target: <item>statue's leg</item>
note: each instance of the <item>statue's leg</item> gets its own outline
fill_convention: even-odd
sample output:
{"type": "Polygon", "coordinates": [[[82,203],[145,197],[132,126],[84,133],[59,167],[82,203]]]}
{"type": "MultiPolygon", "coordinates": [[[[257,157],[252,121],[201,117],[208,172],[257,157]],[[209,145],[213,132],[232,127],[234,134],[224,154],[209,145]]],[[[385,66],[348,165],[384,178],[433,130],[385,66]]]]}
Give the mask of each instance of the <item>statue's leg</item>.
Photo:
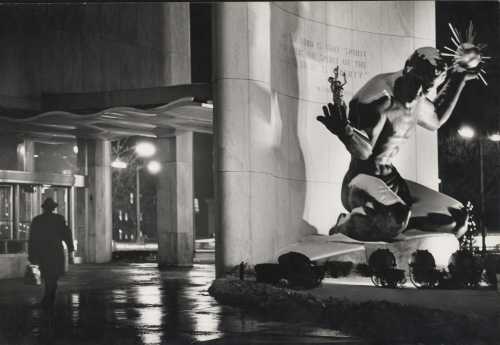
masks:
{"type": "Polygon", "coordinates": [[[335,226],[331,231],[331,233],[339,232],[357,240],[368,241],[388,241],[395,237],[405,229],[408,222],[410,211],[409,207],[380,179],[375,177],[363,174],[358,174],[349,184],[346,192],[348,207],[352,212],[335,226]]]}
{"type": "Polygon", "coordinates": [[[466,226],[467,220],[465,208],[462,203],[446,195],[433,190],[415,182],[407,181],[408,186],[414,201],[411,208],[412,214],[408,228],[413,228],[426,231],[443,232],[449,232],[454,233],[457,237],[461,237],[467,230],[466,226]]]}

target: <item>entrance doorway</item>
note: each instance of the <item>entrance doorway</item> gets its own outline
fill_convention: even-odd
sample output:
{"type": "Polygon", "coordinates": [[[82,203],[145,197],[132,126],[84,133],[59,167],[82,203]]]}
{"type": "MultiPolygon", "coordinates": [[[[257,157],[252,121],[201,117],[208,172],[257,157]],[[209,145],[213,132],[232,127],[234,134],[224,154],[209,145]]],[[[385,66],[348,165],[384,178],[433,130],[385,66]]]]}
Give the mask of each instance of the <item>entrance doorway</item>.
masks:
{"type": "MultiPolygon", "coordinates": [[[[157,200],[158,178],[149,168],[149,162],[154,161],[154,155],[147,158],[137,156],[136,147],[140,142],[148,142],[155,146],[155,141],[147,138],[131,137],[121,139],[112,143],[112,167],[113,249],[113,255],[114,259],[149,260],[156,259],[158,248],[157,221],[157,200]]],[[[215,255],[214,224],[213,166],[212,147],[212,134],[193,133],[193,224],[195,256],[195,262],[213,263],[215,255]]],[[[167,168],[160,165],[159,169],[167,168]]]]}
{"type": "Polygon", "coordinates": [[[29,231],[31,222],[33,218],[41,213],[41,203],[48,197],[52,198],[59,204],[55,212],[64,216],[68,224],[71,224],[70,199],[70,188],[65,186],[33,184],[29,183],[5,183],[0,185],[0,254],[8,254],[21,253],[27,251],[27,242],[29,238],[29,231]]]}

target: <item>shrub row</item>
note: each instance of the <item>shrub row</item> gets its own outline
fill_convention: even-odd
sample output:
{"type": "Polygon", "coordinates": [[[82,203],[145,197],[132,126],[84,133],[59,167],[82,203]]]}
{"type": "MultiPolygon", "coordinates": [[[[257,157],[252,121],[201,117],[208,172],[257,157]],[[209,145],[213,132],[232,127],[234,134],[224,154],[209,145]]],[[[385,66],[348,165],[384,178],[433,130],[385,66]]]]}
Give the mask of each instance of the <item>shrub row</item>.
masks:
{"type": "Polygon", "coordinates": [[[271,285],[234,279],[217,279],[211,285],[209,292],[219,303],[245,308],[273,318],[289,321],[309,321],[314,323],[377,342],[409,342],[429,344],[438,344],[444,342],[448,344],[489,344],[494,339],[499,339],[500,333],[493,321],[478,316],[466,315],[435,309],[403,305],[384,301],[354,302],[337,298],[319,299],[309,293],[276,287],[271,285]]]}

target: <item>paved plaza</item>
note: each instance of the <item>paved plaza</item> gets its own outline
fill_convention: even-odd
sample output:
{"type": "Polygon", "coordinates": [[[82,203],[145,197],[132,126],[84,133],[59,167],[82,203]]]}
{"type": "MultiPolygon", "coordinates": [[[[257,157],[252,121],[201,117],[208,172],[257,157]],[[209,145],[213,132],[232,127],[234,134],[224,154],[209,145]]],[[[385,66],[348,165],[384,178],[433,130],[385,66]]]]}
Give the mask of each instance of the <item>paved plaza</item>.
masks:
{"type": "Polygon", "coordinates": [[[195,265],[193,269],[160,271],[155,263],[117,263],[101,265],[73,265],[67,275],[61,280],[54,315],[49,315],[37,305],[42,289],[24,285],[22,279],[4,280],[0,282],[0,345],[63,344],[107,344],[267,344],[364,344],[361,340],[353,338],[332,330],[322,329],[308,323],[294,324],[266,320],[261,316],[249,315],[236,308],[221,306],[208,294],[207,290],[215,275],[214,265],[195,265]]]}

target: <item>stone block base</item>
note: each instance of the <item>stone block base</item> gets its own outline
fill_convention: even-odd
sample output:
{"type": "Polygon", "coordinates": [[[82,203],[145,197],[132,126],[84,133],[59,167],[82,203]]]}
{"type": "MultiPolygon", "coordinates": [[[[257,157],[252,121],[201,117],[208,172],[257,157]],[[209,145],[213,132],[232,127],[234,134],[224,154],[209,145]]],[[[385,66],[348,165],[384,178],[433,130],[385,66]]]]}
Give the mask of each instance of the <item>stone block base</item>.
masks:
{"type": "Polygon", "coordinates": [[[276,258],[288,252],[297,252],[305,255],[319,264],[329,261],[350,261],[356,264],[367,263],[371,254],[378,249],[388,249],[393,253],[396,259],[397,267],[407,271],[413,253],[418,250],[428,250],[434,257],[437,268],[447,268],[451,255],[459,249],[459,243],[457,238],[453,234],[447,233],[432,233],[415,230],[408,230],[391,242],[363,242],[352,239],[342,234],[335,234],[331,236],[323,236],[317,235],[305,237],[300,241],[280,250],[276,258]]]}

